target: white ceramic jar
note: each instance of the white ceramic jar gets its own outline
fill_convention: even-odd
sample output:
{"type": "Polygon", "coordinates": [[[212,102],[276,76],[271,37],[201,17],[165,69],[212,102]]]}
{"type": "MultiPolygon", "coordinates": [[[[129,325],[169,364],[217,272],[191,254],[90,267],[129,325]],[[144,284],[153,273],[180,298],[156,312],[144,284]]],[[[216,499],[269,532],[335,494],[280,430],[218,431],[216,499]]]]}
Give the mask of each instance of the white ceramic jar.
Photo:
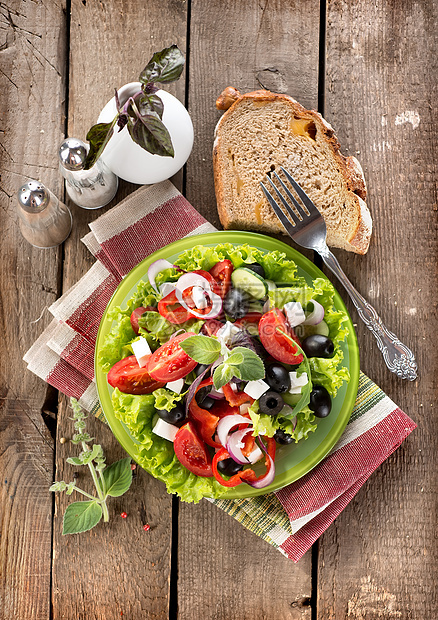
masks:
{"type": "MultiPolygon", "coordinates": [[[[157,95],[163,100],[164,108],[162,120],[170,134],[175,153],[174,157],[166,157],[149,153],[132,140],[126,127],[119,131],[117,125],[111,139],[105,148],[101,157],[110,170],[119,177],[129,182],[137,184],[154,184],[169,178],[181,169],[187,160],[192,150],[194,137],[192,121],[186,109],[180,101],[166,91],[158,90],[157,95]]],[[[131,95],[132,96],[141,90],[141,82],[134,82],[125,85],[118,90],[119,99],[122,106],[131,95]]],[[[117,113],[115,100],[113,97],[106,105],[99,116],[97,123],[111,122],[117,113]]]]}

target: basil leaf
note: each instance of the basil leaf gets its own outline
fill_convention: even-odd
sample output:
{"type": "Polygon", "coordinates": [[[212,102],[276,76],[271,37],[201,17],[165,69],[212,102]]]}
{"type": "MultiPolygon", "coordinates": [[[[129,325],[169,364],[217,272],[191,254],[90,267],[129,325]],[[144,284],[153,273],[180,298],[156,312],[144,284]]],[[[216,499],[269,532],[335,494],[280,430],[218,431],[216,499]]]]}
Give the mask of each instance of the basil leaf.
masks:
{"type": "Polygon", "coordinates": [[[154,54],[149,62],[141,73],[139,79],[140,82],[146,84],[150,82],[169,83],[177,80],[181,76],[185,61],[183,54],[176,45],[172,46],[154,54]]]}
{"type": "Polygon", "coordinates": [[[244,347],[237,347],[232,350],[232,355],[239,353],[243,357],[243,361],[239,364],[239,368],[241,375],[241,379],[245,381],[251,381],[265,378],[265,368],[262,360],[255,352],[248,348],[244,347]]]}
{"type": "Polygon", "coordinates": [[[102,475],[105,485],[106,494],[112,497],[118,497],[124,494],[130,487],[132,481],[131,458],[127,457],[116,462],[110,465],[104,470],[102,475]]]}
{"type": "Polygon", "coordinates": [[[118,114],[111,123],[100,123],[91,127],[87,134],[86,138],[90,144],[90,148],[84,163],[84,169],[87,170],[92,167],[100,156],[114,133],[114,126],[118,118],[118,114]]]}
{"type": "Polygon", "coordinates": [[[221,363],[215,370],[213,376],[213,380],[215,388],[219,389],[231,381],[235,373],[235,369],[231,366],[226,363],[221,363]]]}
{"type": "Polygon", "coordinates": [[[228,364],[237,366],[243,363],[244,359],[244,357],[241,352],[237,352],[234,349],[230,356],[226,359],[226,363],[228,364]]]}
{"type": "Polygon", "coordinates": [[[144,116],[137,116],[137,120],[132,124],[132,120],[128,125],[128,129],[132,139],[140,146],[152,154],[156,154],[162,156],[174,157],[174,150],[170,135],[165,126],[157,115],[151,113],[144,116]]]}
{"type": "Polygon", "coordinates": [[[136,102],[140,115],[144,116],[149,113],[155,113],[162,119],[164,109],[164,105],[161,99],[158,95],[152,94],[144,94],[139,96],[136,102]]]}
{"type": "Polygon", "coordinates": [[[100,520],[102,516],[102,509],[100,505],[94,501],[80,501],[68,505],[63,517],[63,535],[79,533],[92,529],[100,520]]]}
{"type": "Polygon", "coordinates": [[[213,338],[206,336],[198,335],[196,336],[191,336],[180,343],[181,348],[194,360],[202,364],[211,364],[219,358],[221,349],[221,345],[219,341],[213,338]]]}

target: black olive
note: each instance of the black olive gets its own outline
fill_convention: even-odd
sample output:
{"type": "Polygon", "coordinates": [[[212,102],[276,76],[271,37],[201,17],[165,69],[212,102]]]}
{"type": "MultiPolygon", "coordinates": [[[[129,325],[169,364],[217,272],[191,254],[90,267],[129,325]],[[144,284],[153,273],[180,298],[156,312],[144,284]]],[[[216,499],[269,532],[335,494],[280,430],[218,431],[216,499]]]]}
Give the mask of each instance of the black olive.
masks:
{"type": "Polygon", "coordinates": [[[287,445],[293,442],[294,440],[293,436],[287,433],[282,429],[277,429],[277,430],[274,435],[274,440],[278,443],[283,445],[287,445]]]}
{"type": "Polygon", "coordinates": [[[258,263],[246,264],[245,262],[245,267],[253,271],[260,276],[260,277],[265,278],[265,271],[262,265],[258,263]]]}
{"type": "MultiPolygon", "coordinates": [[[[205,364],[197,364],[199,365],[195,367],[194,372],[196,376],[198,376],[208,368],[209,368],[209,365],[205,364]]],[[[209,373],[206,373],[205,378],[207,378],[208,374],[209,373]]]]}
{"type": "Polygon", "coordinates": [[[246,293],[239,289],[232,288],[230,290],[225,298],[223,306],[225,313],[233,319],[237,319],[242,318],[247,314],[248,310],[248,297],[246,293]]]}
{"type": "Polygon", "coordinates": [[[231,458],[226,459],[222,460],[217,463],[217,469],[223,474],[228,476],[232,476],[243,469],[243,465],[238,463],[231,458]]]}
{"type": "Polygon", "coordinates": [[[266,375],[265,380],[268,385],[275,391],[280,393],[289,391],[291,384],[290,377],[289,373],[283,365],[274,363],[269,365],[266,370],[266,375]]]}
{"type": "Polygon", "coordinates": [[[211,410],[213,406],[217,403],[217,400],[216,400],[209,396],[206,396],[202,401],[200,405],[202,409],[209,410],[211,410]]]}
{"type": "Polygon", "coordinates": [[[283,408],[285,404],[280,394],[271,390],[269,390],[262,395],[259,400],[259,408],[260,412],[265,414],[272,415],[277,415],[283,408]]]}
{"type": "Polygon", "coordinates": [[[328,416],[331,410],[332,404],[330,395],[326,389],[322,386],[318,385],[314,385],[310,395],[309,407],[313,412],[316,417],[323,418],[328,416]]]}
{"type": "Polygon", "coordinates": [[[178,425],[185,420],[185,408],[181,404],[177,404],[176,406],[169,411],[165,410],[158,410],[157,412],[160,418],[166,422],[173,425],[178,425]]]}
{"type": "Polygon", "coordinates": [[[318,334],[313,335],[309,336],[302,341],[302,348],[305,354],[309,357],[316,357],[329,358],[333,356],[334,352],[334,344],[332,340],[326,336],[318,334]]]}
{"type": "Polygon", "coordinates": [[[203,409],[210,410],[216,402],[216,400],[210,397],[209,394],[211,390],[211,386],[205,386],[198,390],[195,396],[196,403],[203,409]]]}

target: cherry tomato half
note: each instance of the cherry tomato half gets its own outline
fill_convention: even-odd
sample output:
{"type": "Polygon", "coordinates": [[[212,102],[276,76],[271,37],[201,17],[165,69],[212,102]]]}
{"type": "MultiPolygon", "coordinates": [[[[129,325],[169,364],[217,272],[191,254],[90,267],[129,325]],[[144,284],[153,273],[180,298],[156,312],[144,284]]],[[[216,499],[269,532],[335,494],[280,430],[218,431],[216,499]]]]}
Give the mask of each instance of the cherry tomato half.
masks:
{"type": "Polygon", "coordinates": [[[288,327],[284,314],[277,308],[275,308],[263,315],[259,322],[258,327],[260,337],[262,344],[268,353],[276,360],[286,364],[295,365],[300,364],[303,360],[303,356],[294,345],[291,341],[290,338],[300,344],[297,337],[292,329],[288,327]],[[287,334],[289,338],[285,337],[279,330],[287,334]]]}
{"type": "Polygon", "coordinates": [[[234,269],[233,263],[230,260],[226,259],[217,263],[211,268],[209,272],[213,277],[216,281],[217,285],[215,292],[220,295],[223,300],[228,292],[230,288],[231,284],[231,274],[234,269]]]}
{"type": "Polygon", "coordinates": [[[194,426],[193,422],[189,421],[181,427],[176,434],[174,441],[174,447],[175,455],[183,466],[191,472],[198,476],[205,477],[211,477],[213,474],[210,455],[204,443],[200,438],[194,426]]]}
{"type": "Polygon", "coordinates": [[[141,368],[138,364],[137,358],[133,355],[125,358],[116,363],[110,370],[107,377],[108,382],[112,387],[117,388],[122,392],[135,395],[144,394],[151,394],[154,390],[164,386],[166,382],[161,382],[154,379],[150,376],[147,370],[147,366],[141,368]]]}
{"type": "Polygon", "coordinates": [[[252,335],[258,335],[258,326],[259,322],[263,315],[262,313],[258,312],[249,312],[243,317],[235,321],[234,324],[238,327],[245,329],[252,335]]]}
{"type": "Polygon", "coordinates": [[[224,325],[225,324],[216,319],[206,319],[201,329],[201,334],[204,334],[210,336],[215,336],[219,329],[221,329],[224,325]]]}
{"type": "Polygon", "coordinates": [[[165,381],[163,382],[173,381],[184,377],[192,371],[197,366],[197,362],[188,356],[188,354],[181,348],[180,343],[185,339],[196,334],[192,332],[188,332],[179,335],[173,338],[161,346],[150,356],[147,366],[148,371],[152,378],[158,381],[165,381]]]}
{"type": "Polygon", "coordinates": [[[148,307],[139,307],[135,309],[134,310],[131,315],[130,319],[132,328],[137,335],[139,334],[139,320],[142,315],[146,312],[149,311],[157,311],[157,308],[150,306],[146,306],[148,307]]]}

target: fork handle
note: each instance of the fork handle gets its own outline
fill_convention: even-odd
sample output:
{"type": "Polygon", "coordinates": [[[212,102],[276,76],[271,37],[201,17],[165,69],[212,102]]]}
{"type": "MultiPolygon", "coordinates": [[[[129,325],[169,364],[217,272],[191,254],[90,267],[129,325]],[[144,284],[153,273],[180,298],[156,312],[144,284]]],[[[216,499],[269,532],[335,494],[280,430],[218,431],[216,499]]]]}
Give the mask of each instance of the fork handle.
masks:
{"type": "Polygon", "coordinates": [[[413,352],[396,337],[396,335],[389,331],[380,318],[372,305],[366,301],[351,283],[341,268],[337,259],[327,247],[322,250],[318,250],[324,262],[344,286],[355,306],[360,317],[367,327],[375,337],[379,348],[383,355],[384,360],[389,370],[393,372],[403,379],[415,380],[417,376],[417,366],[413,352]]]}

